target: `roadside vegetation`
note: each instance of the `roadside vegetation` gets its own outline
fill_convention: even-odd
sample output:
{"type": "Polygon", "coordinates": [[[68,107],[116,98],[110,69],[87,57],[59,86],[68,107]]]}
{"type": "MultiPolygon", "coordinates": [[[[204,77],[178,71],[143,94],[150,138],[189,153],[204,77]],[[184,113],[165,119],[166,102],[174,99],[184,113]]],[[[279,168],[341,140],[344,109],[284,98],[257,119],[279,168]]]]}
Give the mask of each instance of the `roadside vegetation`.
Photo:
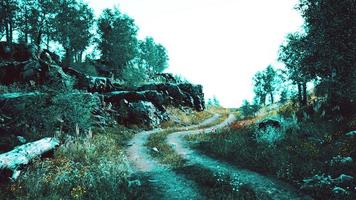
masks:
{"type": "Polygon", "coordinates": [[[353,160],[356,155],[356,140],[355,133],[349,131],[355,129],[356,119],[355,117],[343,120],[342,123],[335,120],[326,120],[319,117],[317,113],[305,119],[300,119],[295,115],[290,114],[297,107],[290,107],[292,104],[286,104],[277,111],[278,115],[268,115],[267,119],[274,119],[279,121],[281,125],[279,128],[275,127],[267,127],[264,129],[258,128],[258,122],[264,120],[245,120],[241,119],[242,123],[235,122],[229,129],[210,134],[204,134],[188,137],[189,141],[195,141],[192,146],[202,152],[217,159],[223,160],[232,163],[238,167],[247,169],[288,182],[308,194],[317,199],[354,199],[356,192],[354,187],[355,183],[354,176],[355,178],[356,165],[353,160]]]}
{"type": "Polygon", "coordinates": [[[2,185],[1,199],[116,199],[120,194],[120,199],[141,199],[145,188],[143,182],[141,187],[137,187],[136,181],[132,179],[132,170],[130,165],[124,152],[125,144],[137,131],[121,127],[113,127],[105,130],[97,130],[91,135],[70,138],[54,152],[53,158],[43,158],[36,161],[29,167],[25,169],[17,182],[2,185]]]}
{"type": "Polygon", "coordinates": [[[240,183],[236,177],[232,177],[226,174],[213,172],[199,165],[189,165],[174,169],[174,171],[179,174],[187,178],[188,179],[192,180],[198,184],[202,194],[209,200],[222,199],[231,200],[235,199],[248,200],[252,200],[257,199],[256,195],[251,186],[244,184],[240,183]]]}

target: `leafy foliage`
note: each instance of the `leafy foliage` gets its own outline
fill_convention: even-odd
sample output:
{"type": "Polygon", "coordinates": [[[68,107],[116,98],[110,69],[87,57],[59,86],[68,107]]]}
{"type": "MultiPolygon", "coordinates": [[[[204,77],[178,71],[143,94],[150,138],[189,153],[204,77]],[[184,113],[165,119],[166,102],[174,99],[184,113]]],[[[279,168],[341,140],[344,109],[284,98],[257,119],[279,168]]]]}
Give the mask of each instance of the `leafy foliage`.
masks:
{"type": "Polygon", "coordinates": [[[278,79],[279,77],[276,70],[270,65],[265,69],[265,70],[257,72],[255,75],[253,79],[254,83],[254,91],[256,96],[258,100],[258,105],[263,105],[265,104],[267,95],[271,96],[270,97],[270,101],[273,105],[274,101],[274,94],[276,91],[278,83],[278,79]]]}
{"type": "Polygon", "coordinates": [[[104,10],[100,17],[98,21],[98,32],[100,40],[98,47],[101,51],[101,59],[107,62],[112,68],[115,75],[122,78],[122,72],[125,67],[136,57],[137,53],[137,48],[138,41],[136,35],[137,35],[138,27],[134,24],[134,20],[128,16],[122,13],[116,8],[112,10],[108,9],[104,10]]]}
{"type": "Polygon", "coordinates": [[[355,77],[354,71],[356,59],[356,48],[355,31],[356,23],[353,19],[356,14],[356,6],[353,0],[345,0],[341,1],[327,0],[318,0],[314,1],[308,0],[300,0],[297,8],[301,13],[305,21],[303,32],[299,32],[288,35],[286,43],[281,46],[280,51],[279,59],[284,62],[289,70],[290,78],[298,85],[299,95],[299,100],[304,106],[307,102],[306,87],[306,82],[313,80],[318,80],[316,88],[318,92],[319,96],[325,96],[328,100],[330,107],[339,106],[344,114],[349,113],[348,108],[352,107],[355,97],[353,94],[355,87],[354,81],[355,77]]]}

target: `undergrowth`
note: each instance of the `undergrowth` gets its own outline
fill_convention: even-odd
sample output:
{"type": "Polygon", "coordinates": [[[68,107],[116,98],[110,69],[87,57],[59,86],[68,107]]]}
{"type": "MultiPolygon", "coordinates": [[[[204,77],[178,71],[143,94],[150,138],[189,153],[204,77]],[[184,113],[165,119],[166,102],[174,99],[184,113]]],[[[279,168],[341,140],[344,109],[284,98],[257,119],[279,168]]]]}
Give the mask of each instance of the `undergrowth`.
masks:
{"type": "Polygon", "coordinates": [[[89,136],[77,138],[69,139],[54,152],[54,158],[37,160],[24,171],[17,182],[6,185],[8,190],[6,195],[2,192],[1,199],[119,199],[140,199],[143,193],[144,187],[137,188],[133,188],[131,182],[130,178],[132,171],[125,154],[123,145],[127,140],[131,138],[135,131],[119,127],[107,129],[105,133],[99,131],[91,137],[89,136]]]}
{"type": "MultiPolygon", "coordinates": [[[[213,157],[233,163],[239,167],[244,168],[277,178],[288,182],[292,184],[297,188],[303,188],[303,190],[317,199],[327,199],[340,198],[331,193],[332,188],[328,189],[321,188],[306,189],[302,187],[308,177],[325,174],[330,175],[330,177],[335,178],[343,174],[355,177],[356,167],[355,162],[343,166],[339,165],[332,165],[332,160],[338,157],[343,158],[355,158],[356,154],[355,138],[345,137],[340,131],[337,123],[330,121],[314,121],[310,119],[307,121],[295,122],[296,119],[284,120],[281,128],[267,131],[268,135],[260,136],[261,132],[256,126],[252,125],[235,129],[231,129],[211,134],[202,134],[188,138],[191,140],[200,141],[192,146],[197,149],[213,157]],[[273,133],[278,133],[275,138],[273,133]]],[[[342,186],[352,194],[347,199],[355,197],[355,188],[349,187],[355,184],[354,181],[346,185],[342,186]]]]}
{"type": "Polygon", "coordinates": [[[208,199],[214,200],[217,199],[234,200],[232,199],[247,200],[252,200],[257,199],[255,193],[249,185],[243,184],[239,182],[237,178],[232,177],[226,174],[213,172],[199,165],[190,165],[175,169],[175,172],[197,183],[203,195],[208,199]]]}
{"type": "Polygon", "coordinates": [[[213,115],[212,113],[208,111],[196,112],[189,109],[184,110],[177,108],[172,107],[168,107],[166,110],[169,116],[170,116],[170,120],[166,121],[161,124],[161,128],[167,129],[165,128],[179,127],[193,125],[199,124],[202,121],[209,118],[213,115]]]}

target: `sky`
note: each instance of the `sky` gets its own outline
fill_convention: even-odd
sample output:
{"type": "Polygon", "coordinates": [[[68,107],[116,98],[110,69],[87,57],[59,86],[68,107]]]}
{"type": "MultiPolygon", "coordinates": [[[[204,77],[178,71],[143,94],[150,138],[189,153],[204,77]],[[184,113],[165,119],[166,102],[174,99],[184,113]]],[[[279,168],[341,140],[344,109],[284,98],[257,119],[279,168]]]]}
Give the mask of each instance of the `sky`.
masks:
{"type": "Polygon", "coordinates": [[[166,47],[170,58],[168,72],[180,75],[193,83],[203,85],[205,96],[209,98],[216,96],[223,107],[239,107],[244,99],[253,100],[253,86],[252,77],[257,71],[262,70],[270,64],[277,66],[282,66],[276,61],[279,47],[288,33],[300,30],[303,20],[297,11],[293,9],[298,0],[166,0],[86,0],[98,16],[103,9],[116,6],[123,12],[132,17],[139,28],[138,38],[150,36],[166,47]]]}

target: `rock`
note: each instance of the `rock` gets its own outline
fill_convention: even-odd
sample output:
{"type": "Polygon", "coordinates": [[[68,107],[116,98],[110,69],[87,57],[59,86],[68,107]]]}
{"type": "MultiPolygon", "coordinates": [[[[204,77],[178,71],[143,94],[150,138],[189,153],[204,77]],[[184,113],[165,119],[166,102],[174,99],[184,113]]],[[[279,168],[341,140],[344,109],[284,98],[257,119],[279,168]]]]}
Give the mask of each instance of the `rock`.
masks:
{"type": "Polygon", "coordinates": [[[334,179],[333,178],[333,183],[336,184],[345,184],[349,183],[354,179],[353,177],[349,175],[341,174],[340,176],[334,179]]]}
{"type": "Polygon", "coordinates": [[[20,83],[24,84],[32,81],[39,84],[51,84],[56,83],[55,87],[60,86],[68,87],[74,84],[73,78],[66,74],[62,69],[62,68],[56,65],[49,65],[40,61],[36,60],[29,60],[22,62],[6,62],[0,63],[0,84],[9,85],[15,83],[20,83]]]}
{"type": "Polygon", "coordinates": [[[159,153],[159,151],[157,147],[153,147],[152,150],[158,153],[159,153]]]}
{"type": "Polygon", "coordinates": [[[332,189],[333,197],[336,199],[346,199],[350,194],[351,193],[347,190],[343,188],[337,186],[332,189]]]}
{"type": "Polygon", "coordinates": [[[312,177],[307,178],[303,179],[304,184],[301,187],[301,189],[321,188],[329,187],[333,184],[333,180],[332,180],[331,176],[327,176],[323,174],[324,175],[315,175],[312,177]]]}
{"type": "Polygon", "coordinates": [[[133,102],[147,101],[150,102],[159,109],[159,110],[164,112],[165,110],[163,106],[164,104],[165,106],[165,100],[162,94],[159,93],[155,91],[149,90],[147,91],[138,92],[130,91],[122,91],[112,92],[104,95],[104,100],[113,104],[113,105],[117,105],[121,103],[122,101],[133,102]]]}
{"type": "Polygon", "coordinates": [[[174,74],[168,73],[157,73],[156,76],[158,79],[163,79],[165,83],[178,83],[178,82],[174,76],[172,75],[174,74]]]}
{"type": "Polygon", "coordinates": [[[49,64],[55,64],[62,67],[62,63],[59,56],[56,54],[52,52],[47,49],[43,49],[40,54],[39,58],[43,61],[48,63],[49,64]]]}
{"type": "Polygon", "coordinates": [[[150,90],[157,91],[163,94],[169,98],[166,98],[165,105],[171,105],[177,107],[186,106],[192,108],[193,108],[198,111],[201,111],[205,109],[204,95],[202,91],[202,86],[200,85],[184,84],[148,84],[150,85],[145,85],[138,88],[137,90],[140,91],[150,90]]]}
{"type": "Polygon", "coordinates": [[[329,162],[331,166],[344,165],[352,163],[353,159],[352,158],[348,156],[349,157],[343,157],[339,155],[334,157],[333,157],[330,162],[329,162]]]}
{"type": "Polygon", "coordinates": [[[138,125],[150,128],[158,127],[161,122],[164,118],[162,113],[158,110],[156,108],[151,102],[145,101],[141,101],[129,103],[130,102],[126,103],[122,100],[118,106],[117,104],[117,109],[119,114],[118,119],[119,122],[126,125],[138,125]]]}
{"type": "Polygon", "coordinates": [[[15,137],[17,138],[19,142],[23,144],[27,142],[25,141],[27,141],[24,137],[20,136],[15,137]]]}
{"type": "Polygon", "coordinates": [[[266,129],[267,127],[280,128],[280,126],[281,126],[279,121],[271,119],[266,119],[258,123],[258,128],[261,129],[266,129]]]}
{"type": "Polygon", "coordinates": [[[15,61],[20,62],[27,61],[36,57],[37,50],[35,46],[31,45],[19,44],[14,43],[0,42],[0,59],[3,60],[15,61]]]}
{"type": "MultiPolygon", "coordinates": [[[[27,84],[33,86],[37,84],[46,85],[48,88],[57,90],[73,88],[87,91],[91,93],[100,93],[106,103],[111,103],[115,108],[137,118],[130,119],[121,113],[120,121],[136,123],[134,119],[138,120],[137,124],[145,124],[151,127],[155,127],[158,121],[167,119],[167,115],[165,107],[170,106],[182,108],[187,107],[200,111],[205,110],[204,94],[201,85],[195,85],[187,83],[181,84],[175,83],[177,82],[171,74],[159,74],[166,79],[166,83],[144,85],[139,87],[129,87],[121,85],[120,82],[106,77],[98,77],[88,76],[68,66],[63,66],[60,60],[59,56],[47,50],[42,50],[38,57],[35,49],[30,46],[15,44],[10,45],[5,42],[0,42],[0,84],[6,85],[10,85],[14,83],[27,84]],[[143,110],[149,111],[146,115],[143,115],[143,110]],[[138,113],[134,114],[137,110],[138,113]]],[[[105,62],[97,62],[94,64],[101,66],[105,69],[105,62]]],[[[103,74],[111,75],[110,70],[104,70],[103,74]]],[[[18,97],[25,97],[26,95],[22,94],[18,97]]],[[[0,105],[2,100],[0,99],[0,105]]]]}
{"type": "Polygon", "coordinates": [[[356,130],[352,130],[354,131],[351,131],[345,134],[345,136],[354,138],[355,136],[356,138],[356,130]]]}
{"type": "Polygon", "coordinates": [[[31,98],[35,98],[45,95],[42,93],[37,92],[23,93],[17,92],[15,93],[10,93],[0,94],[0,106],[2,109],[2,111],[6,110],[6,104],[8,104],[12,105],[17,104],[26,100],[27,99],[31,98]]]}
{"type": "Polygon", "coordinates": [[[50,85],[58,89],[62,87],[65,88],[71,88],[74,84],[75,80],[70,76],[66,74],[60,66],[54,65],[48,65],[48,69],[47,69],[44,82],[48,85],[50,85]]]}

